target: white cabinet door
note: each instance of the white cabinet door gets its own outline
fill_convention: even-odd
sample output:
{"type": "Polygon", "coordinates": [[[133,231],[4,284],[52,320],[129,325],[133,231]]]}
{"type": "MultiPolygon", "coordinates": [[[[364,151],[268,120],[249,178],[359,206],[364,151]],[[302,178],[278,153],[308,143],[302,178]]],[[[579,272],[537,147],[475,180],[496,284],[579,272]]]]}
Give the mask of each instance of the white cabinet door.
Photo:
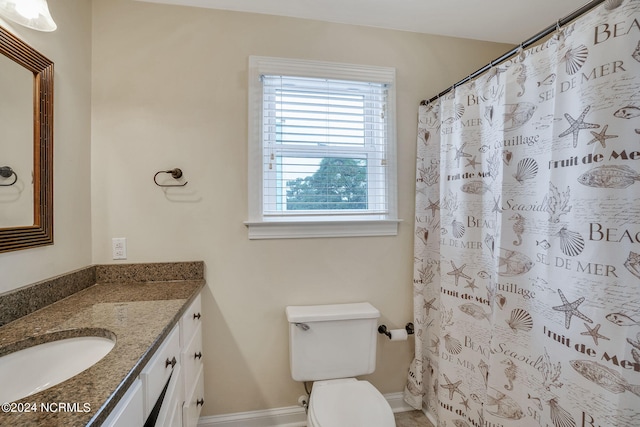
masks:
{"type": "Polygon", "coordinates": [[[103,427],[123,427],[142,426],[144,422],[143,415],[143,396],[141,380],[137,379],[125,394],[108,417],[103,424],[103,427]]]}
{"type": "Polygon", "coordinates": [[[193,389],[189,393],[183,408],[183,427],[195,427],[197,426],[201,409],[204,404],[204,384],[203,380],[204,376],[202,367],[201,367],[197,377],[197,379],[193,389]]]}
{"type": "Polygon", "coordinates": [[[149,415],[168,380],[173,370],[179,362],[180,356],[179,329],[177,324],[145,367],[140,375],[143,384],[144,398],[144,418],[146,419],[149,415]]]}
{"type": "Polygon", "coordinates": [[[201,323],[202,314],[201,303],[201,294],[199,294],[182,316],[180,320],[181,329],[182,329],[180,345],[183,348],[187,346],[196,329],[201,323]]]}
{"type": "Polygon", "coordinates": [[[181,363],[184,369],[184,375],[183,373],[185,389],[187,393],[193,389],[198,373],[203,365],[202,340],[201,325],[198,325],[193,336],[191,337],[191,341],[184,347],[181,356],[181,363]]]}
{"type": "Polygon", "coordinates": [[[181,424],[177,425],[173,424],[176,410],[181,408],[184,398],[183,378],[182,377],[184,369],[178,364],[174,369],[159,413],[155,425],[157,427],[181,427],[181,424]]]}

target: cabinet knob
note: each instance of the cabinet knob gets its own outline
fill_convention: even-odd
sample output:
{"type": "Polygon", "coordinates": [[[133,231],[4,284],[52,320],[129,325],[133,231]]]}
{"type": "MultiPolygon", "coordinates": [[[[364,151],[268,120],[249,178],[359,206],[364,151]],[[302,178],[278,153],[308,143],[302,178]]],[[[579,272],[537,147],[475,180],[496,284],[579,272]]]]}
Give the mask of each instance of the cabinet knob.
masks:
{"type": "Polygon", "coordinates": [[[193,318],[195,319],[199,319],[201,318],[201,314],[198,312],[199,313],[194,313],[193,318]]]}
{"type": "Polygon", "coordinates": [[[204,399],[202,398],[198,399],[196,402],[197,406],[203,406],[204,404],[204,399]]]}
{"type": "Polygon", "coordinates": [[[198,352],[194,354],[194,358],[201,359],[202,357],[202,353],[200,352],[198,352]]]}
{"type": "Polygon", "coordinates": [[[167,358],[166,362],[165,363],[165,368],[169,367],[170,365],[172,368],[176,365],[177,361],[175,357],[174,357],[171,359],[167,358]]]}

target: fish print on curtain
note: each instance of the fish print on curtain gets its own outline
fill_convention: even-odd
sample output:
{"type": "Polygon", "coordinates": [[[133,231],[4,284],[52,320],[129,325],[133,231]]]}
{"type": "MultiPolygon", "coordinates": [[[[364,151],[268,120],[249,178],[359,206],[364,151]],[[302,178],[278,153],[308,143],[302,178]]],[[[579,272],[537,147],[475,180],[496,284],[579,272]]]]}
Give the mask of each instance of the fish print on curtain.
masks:
{"type": "Polygon", "coordinates": [[[405,392],[405,400],[416,408],[423,408],[441,426],[639,427],[640,421],[640,0],[606,1],[558,31],[546,41],[523,51],[435,102],[419,106],[415,232],[414,311],[416,350],[405,392]]]}

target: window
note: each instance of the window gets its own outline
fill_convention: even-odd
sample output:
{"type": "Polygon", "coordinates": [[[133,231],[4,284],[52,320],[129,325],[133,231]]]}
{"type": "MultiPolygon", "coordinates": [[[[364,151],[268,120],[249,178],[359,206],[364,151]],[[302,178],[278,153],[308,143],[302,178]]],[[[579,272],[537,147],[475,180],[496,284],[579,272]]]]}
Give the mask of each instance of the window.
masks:
{"type": "Polygon", "coordinates": [[[395,69],[260,57],[250,57],[249,128],[249,222],[249,238],[319,237],[397,234],[395,147],[395,69]]]}

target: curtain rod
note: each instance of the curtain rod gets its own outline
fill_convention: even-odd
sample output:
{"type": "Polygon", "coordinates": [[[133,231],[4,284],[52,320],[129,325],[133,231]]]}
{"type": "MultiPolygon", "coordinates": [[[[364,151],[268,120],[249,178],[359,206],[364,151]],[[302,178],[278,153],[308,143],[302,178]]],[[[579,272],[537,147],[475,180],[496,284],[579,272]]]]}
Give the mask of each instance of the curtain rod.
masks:
{"type": "Polygon", "coordinates": [[[492,67],[501,63],[519,52],[520,50],[528,47],[550,34],[554,31],[570,22],[604,2],[606,0],[593,0],[560,20],[541,31],[526,41],[491,62],[453,85],[427,101],[426,104],[430,103],[445,95],[455,88],[478,76],[488,70],[492,67]]]}

